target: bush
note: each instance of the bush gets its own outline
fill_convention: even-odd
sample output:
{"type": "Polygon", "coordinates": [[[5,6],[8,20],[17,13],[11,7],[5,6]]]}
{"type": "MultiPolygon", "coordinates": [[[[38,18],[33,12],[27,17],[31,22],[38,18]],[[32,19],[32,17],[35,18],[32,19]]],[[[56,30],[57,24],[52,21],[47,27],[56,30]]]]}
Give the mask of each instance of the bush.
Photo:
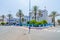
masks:
{"type": "Polygon", "coordinates": [[[5,23],[8,24],[8,22],[5,23]]]}
{"type": "Polygon", "coordinates": [[[37,22],[33,25],[36,27],[40,26],[39,25],[39,22],[37,22]]]}
{"type": "Polygon", "coordinates": [[[34,20],[30,20],[32,21],[28,21],[27,24],[35,24],[37,22],[34,20]]]}
{"type": "Polygon", "coordinates": [[[1,25],[5,25],[5,23],[3,22],[1,22],[1,25]]]}
{"type": "Polygon", "coordinates": [[[47,24],[47,21],[46,20],[42,20],[41,23],[42,24],[47,24]]]}
{"type": "Polygon", "coordinates": [[[40,25],[43,23],[39,22],[37,23],[40,25]]]}
{"type": "Polygon", "coordinates": [[[35,20],[31,20],[30,23],[31,24],[35,24],[37,22],[35,20]]]}
{"type": "Polygon", "coordinates": [[[34,25],[32,26],[38,27],[38,26],[43,24],[47,24],[47,21],[45,20],[41,20],[43,21],[38,22],[34,20],[30,20],[32,21],[28,21],[27,24],[34,25]]]}
{"type": "Polygon", "coordinates": [[[12,23],[15,25],[17,23],[12,23]]]}
{"type": "Polygon", "coordinates": [[[29,20],[27,23],[28,24],[30,24],[29,20]]]}

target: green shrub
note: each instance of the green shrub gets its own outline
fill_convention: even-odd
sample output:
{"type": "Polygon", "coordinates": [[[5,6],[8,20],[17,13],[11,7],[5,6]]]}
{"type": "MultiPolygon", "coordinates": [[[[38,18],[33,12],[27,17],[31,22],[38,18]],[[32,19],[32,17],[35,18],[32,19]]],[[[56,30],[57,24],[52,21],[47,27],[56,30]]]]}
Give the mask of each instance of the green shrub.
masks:
{"type": "Polygon", "coordinates": [[[43,23],[39,22],[37,23],[40,25],[43,23]]]}
{"type": "Polygon", "coordinates": [[[12,23],[15,25],[17,23],[12,23]]]}
{"type": "Polygon", "coordinates": [[[28,21],[27,24],[35,24],[37,22],[34,20],[30,20],[32,21],[28,21]]]}
{"type": "Polygon", "coordinates": [[[40,26],[39,25],[39,22],[37,22],[33,25],[36,27],[40,26]]]}
{"type": "Polygon", "coordinates": [[[31,20],[30,23],[31,24],[35,24],[37,22],[35,20],[31,20]]]}
{"type": "Polygon", "coordinates": [[[5,25],[5,23],[3,22],[1,22],[1,25],[5,25]]]}
{"type": "Polygon", "coordinates": [[[30,21],[28,21],[27,24],[30,24],[30,21]]]}
{"type": "Polygon", "coordinates": [[[42,24],[47,24],[47,21],[45,20],[41,20],[43,21],[38,22],[34,20],[30,20],[32,21],[28,21],[27,24],[32,24],[36,27],[37,27],[42,24]]]}
{"type": "Polygon", "coordinates": [[[47,24],[47,21],[46,20],[42,20],[41,23],[42,24],[47,24]]]}
{"type": "Polygon", "coordinates": [[[8,24],[8,22],[5,23],[8,24]]]}

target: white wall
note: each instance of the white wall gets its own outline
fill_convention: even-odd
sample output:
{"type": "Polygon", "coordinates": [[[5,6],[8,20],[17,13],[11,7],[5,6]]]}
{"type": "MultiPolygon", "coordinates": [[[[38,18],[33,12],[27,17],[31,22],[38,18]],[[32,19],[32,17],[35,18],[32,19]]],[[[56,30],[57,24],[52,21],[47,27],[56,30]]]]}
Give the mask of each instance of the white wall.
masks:
{"type": "Polygon", "coordinates": [[[52,17],[48,17],[48,23],[52,23],[52,17]]]}

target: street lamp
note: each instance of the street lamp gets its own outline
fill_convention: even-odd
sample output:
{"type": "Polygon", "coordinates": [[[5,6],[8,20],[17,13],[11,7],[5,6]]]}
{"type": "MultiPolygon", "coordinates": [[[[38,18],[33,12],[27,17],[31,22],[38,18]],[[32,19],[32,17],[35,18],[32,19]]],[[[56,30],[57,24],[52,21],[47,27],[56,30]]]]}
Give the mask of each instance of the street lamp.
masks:
{"type": "MultiPolygon", "coordinates": [[[[29,20],[30,22],[30,18],[31,8],[31,0],[29,0],[29,20]]],[[[29,32],[27,33],[30,33],[30,24],[29,27],[29,32]]]]}
{"type": "Polygon", "coordinates": [[[29,0],[29,13],[31,10],[31,0],[29,0]]]}
{"type": "Polygon", "coordinates": [[[29,0],[29,20],[30,22],[30,18],[31,8],[31,0],[29,0]]]}

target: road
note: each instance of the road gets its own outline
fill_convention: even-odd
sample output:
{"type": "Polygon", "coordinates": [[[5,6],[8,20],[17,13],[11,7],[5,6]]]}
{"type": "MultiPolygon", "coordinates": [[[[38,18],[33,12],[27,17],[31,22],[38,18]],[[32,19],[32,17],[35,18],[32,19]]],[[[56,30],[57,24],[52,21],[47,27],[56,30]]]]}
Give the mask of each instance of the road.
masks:
{"type": "Polygon", "coordinates": [[[60,28],[58,27],[54,28],[42,29],[44,30],[32,29],[30,32],[30,34],[28,34],[28,29],[24,27],[19,27],[7,26],[0,26],[0,40],[60,40],[60,28]]]}

